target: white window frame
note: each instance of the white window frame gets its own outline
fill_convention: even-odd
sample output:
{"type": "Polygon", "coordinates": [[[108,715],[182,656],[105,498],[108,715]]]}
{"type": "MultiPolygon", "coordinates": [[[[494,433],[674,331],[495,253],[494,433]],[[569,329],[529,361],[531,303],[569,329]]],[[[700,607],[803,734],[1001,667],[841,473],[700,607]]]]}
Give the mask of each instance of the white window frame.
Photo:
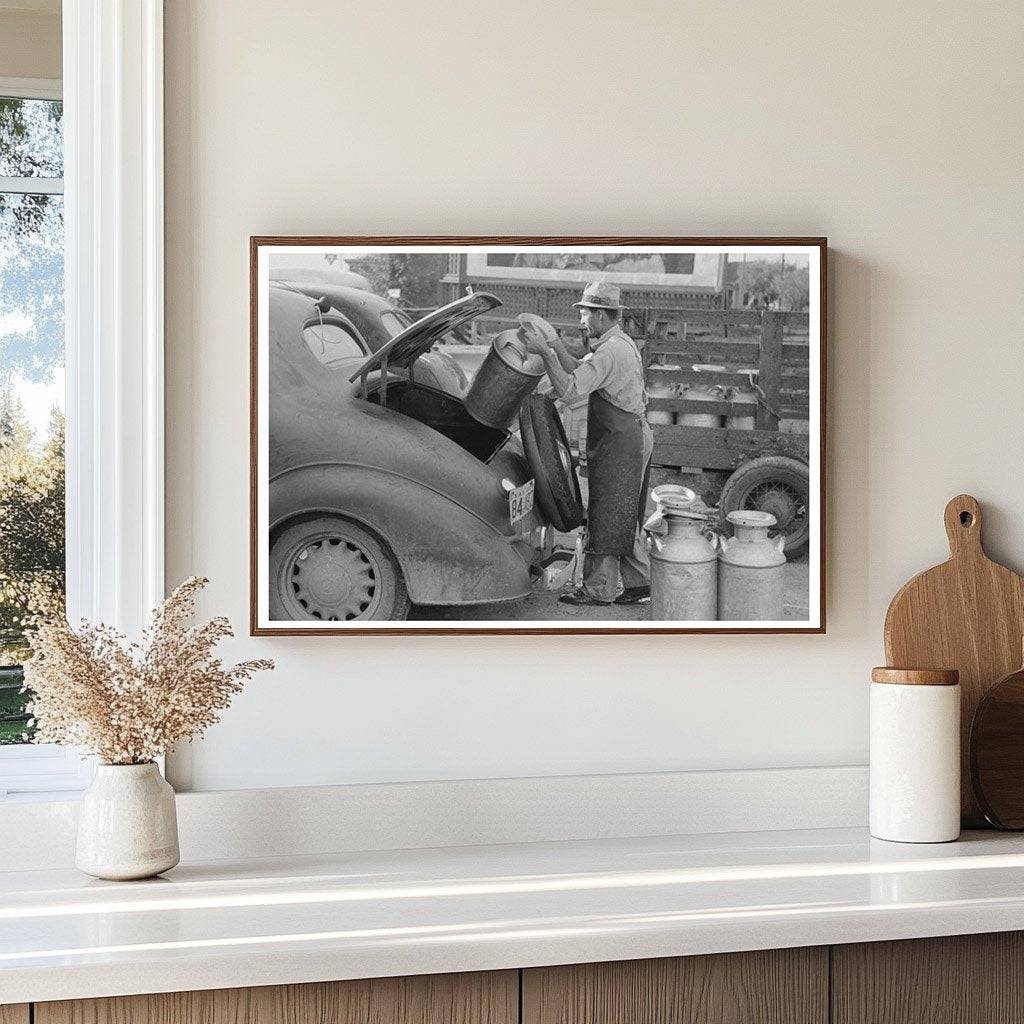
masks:
{"type": "MultiPolygon", "coordinates": [[[[92,773],[92,764],[75,750],[51,744],[0,745],[0,798],[23,793],[57,793],[80,789],[86,785],[92,773]]],[[[55,101],[63,99],[61,80],[21,78],[0,78],[0,96],[55,101]]],[[[0,192],[28,194],[64,194],[63,178],[0,177],[0,192]]]]}
{"type": "MultiPolygon", "coordinates": [[[[6,79],[9,90],[19,84],[38,98],[59,98],[63,92],[65,145],[65,329],[67,509],[66,528],[68,618],[106,622],[135,637],[164,593],[163,126],[163,0],[63,0],[63,83],[6,79]]],[[[92,764],[75,751],[52,746],[0,747],[0,794],[55,794],[83,788],[92,774],[92,764]]]]}

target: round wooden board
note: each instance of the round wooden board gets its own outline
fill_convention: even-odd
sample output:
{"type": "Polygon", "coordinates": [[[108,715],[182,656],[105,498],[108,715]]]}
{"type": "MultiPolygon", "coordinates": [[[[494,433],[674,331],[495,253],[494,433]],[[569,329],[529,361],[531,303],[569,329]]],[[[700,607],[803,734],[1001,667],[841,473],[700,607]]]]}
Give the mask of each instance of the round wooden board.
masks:
{"type": "Polygon", "coordinates": [[[970,737],[970,772],[974,795],[986,819],[998,828],[1024,830],[1024,667],[994,684],[981,699],[972,723],[970,737]]]}

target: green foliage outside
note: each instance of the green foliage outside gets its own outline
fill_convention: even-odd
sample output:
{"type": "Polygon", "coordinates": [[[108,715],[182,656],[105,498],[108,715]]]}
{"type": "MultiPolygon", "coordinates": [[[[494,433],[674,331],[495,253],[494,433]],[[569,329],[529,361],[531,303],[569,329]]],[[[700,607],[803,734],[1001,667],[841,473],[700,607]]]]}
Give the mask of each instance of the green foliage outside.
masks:
{"type": "Polygon", "coordinates": [[[65,444],[63,415],[53,412],[50,429],[42,445],[33,444],[32,433],[18,399],[8,392],[0,402],[0,743],[17,743],[32,738],[23,706],[27,696],[21,692],[21,670],[17,666],[31,653],[25,631],[35,614],[62,614],[65,583],[65,477],[64,472],[65,444]]]}
{"type": "Polygon", "coordinates": [[[61,178],[63,171],[62,106],[56,101],[0,97],[0,176],[28,181],[27,192],[0,192],[0,743],[19,743],[31,738],[19,664],[30,655],[25,625],[39,613],[63,614],[65,547],[64,420],[54,409],[48,429],[37,436],[19,396],[39,387],[51,387],[63,360],[63,195],[31,191],[33,179],[61,178]]]}
{"type": "Polygon", "coordinates": [[[27,724],[23,708],[25,695],[21,692],[22,682],[22,673],[20,667],[0,667],[0,745],[25,742],[30,739],[32,730],[27,724]]]}

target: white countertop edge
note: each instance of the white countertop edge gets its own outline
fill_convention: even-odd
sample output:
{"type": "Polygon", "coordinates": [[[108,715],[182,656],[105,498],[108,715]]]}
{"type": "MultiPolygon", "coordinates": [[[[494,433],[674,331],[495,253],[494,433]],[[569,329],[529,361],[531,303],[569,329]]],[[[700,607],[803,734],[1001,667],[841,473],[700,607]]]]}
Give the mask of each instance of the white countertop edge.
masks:
{"type": "Polygon", "coordinates": [[[0,972],[0,1004],[134,995],[139,994],[338,981],[382,977],[520,969],[561,965],[998,932],[1024,929],[1024,900],[979,906],[837,912],[843,919],[838,927],[835,910],[826,914],[688,922],[672,927],[635,923],[632,927],[607,930],[565,927],[552,922],[518,934],[478,934],[465,941],[448,937],[432,943],[387,943],[357,949],[303,950],[298,948],[253,954],[251,950],[216,956],[158,958],[145,962],[66,965],[9,969],[0,972]]]}
{"type": "Polygon", "coordinates": [[[10,1003],[439,973],[494,970],[991,932],[1024,930],[1024,836],[991,832],[965,833],[961,842],[924,846],[878,843],[861,828],[656,837],[396,851],[184,864],[159,880],[131,885],[98,882],[69,870],[0,873],[0,1003],[10,1003]]]}

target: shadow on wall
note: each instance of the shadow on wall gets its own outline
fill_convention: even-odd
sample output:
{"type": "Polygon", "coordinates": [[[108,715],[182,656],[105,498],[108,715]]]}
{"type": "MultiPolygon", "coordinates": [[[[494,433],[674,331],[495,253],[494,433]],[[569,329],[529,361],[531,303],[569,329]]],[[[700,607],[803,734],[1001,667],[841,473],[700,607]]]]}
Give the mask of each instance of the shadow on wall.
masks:
{"type": "Polygon", "coordinates": [[[869,551],[872,501],[869,466],[872,433],[871,376],[873,340],[871,317],[872,303],[879,300],[879,291],[886,288],[885,279],[878,268],[838,250],[828,250],[828,281],[827,368],[827,404],[825,426],[827,456],[825,470],[826,506],[826,549],[825,582],[830,634],[839,622],[852,638],[869,633],[881,637],[881,623],[868,622],[871,583],[868,562],[854,553],[869,551]]]}

